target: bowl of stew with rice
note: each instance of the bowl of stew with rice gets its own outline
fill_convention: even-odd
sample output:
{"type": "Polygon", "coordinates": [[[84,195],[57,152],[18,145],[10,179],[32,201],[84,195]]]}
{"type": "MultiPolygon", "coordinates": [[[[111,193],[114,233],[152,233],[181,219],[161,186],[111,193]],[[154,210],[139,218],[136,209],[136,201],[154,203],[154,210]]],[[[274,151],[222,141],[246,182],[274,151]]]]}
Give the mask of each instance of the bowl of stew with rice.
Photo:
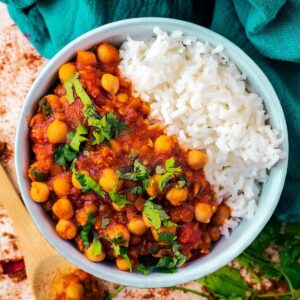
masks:
{"type": "MultiPolygon", "coordinates": [[[[280,195],[286,165],[270,172],[279,172],[281,180],[270,174],[267,187],[263,190],[254,220],[242,221],[228,238],[221,237],[220,228],[232,218],[232,208],[220,200],[206,176],[204,169],[209,159],[205,150],[189,148],[181,144],[176,137],[165,130],[165,123],[149,118],[151,106],[135,93],[133,84],[120,70],[120,56],[119,47],[128,35],[142,37],[151,36],[151,30],[158,24],[167,31],[179,29],[186,33],[217,44],[221,42],[226,45],[230,56],[231,43],[203,28],[182,21],[148,18],[118,22],[101,27],[86,34],[71,43],[58,53],[48,64],[35,82],[26,99],[19,122],[16,144],[16,164],[21,193],[28,209],[41,232],[58,251],[72,262],[91,274],[116,283],[140,287],[170,286],[203,276],[223,266],[240,253],[256,236],[272,214],[280,195]],[[274,193],[272,202],[268,205],[264,195],[274,193]],[[279,186],[273,190],[274,184],[279,186]]],[[[242,51],[242,57],[250,60],[242,51]]],[[[258,71],[253,67],[252,73],[258,71]]]]}

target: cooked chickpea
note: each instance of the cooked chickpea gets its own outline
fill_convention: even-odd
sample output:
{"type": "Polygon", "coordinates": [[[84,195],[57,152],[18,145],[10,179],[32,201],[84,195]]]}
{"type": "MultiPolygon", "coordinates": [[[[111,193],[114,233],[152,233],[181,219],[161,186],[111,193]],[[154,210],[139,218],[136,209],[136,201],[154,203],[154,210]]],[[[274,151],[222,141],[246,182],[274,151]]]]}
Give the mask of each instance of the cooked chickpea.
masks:
{"type": "Polygon", "coordinates": [[[73,74],[77,72],[76,68],[74,63],[66,63],[61,66],[59,70],[59,77],[62,83],[63,83],[69,79],[73,74]]]}
{"type": "Polygon", "coordinates": [[[82,226],[84,226],[86,223],[88,218],[86,210],[83,208],[79,209],[78,209],[75,214],[75,218],[77,222],[78,223],[82,226]]]}
{"type": "Polygon", "coordinates": [[[123,102],[123,103],[127,102],[128,98],[128,94],[124,93],[121,93],[117,94],[117,97],[118,101],[123,102]]]}
{"type": "Polygon", "coordinates": [[[132,234],[137,235],[139,236],[144,234],[146,232],[147,228],[147,227],[144,222],[142,218],[138,216],[134,217],[130,221],[127,226],[129,230],[132,234]]]}
{"type": "Polygon", "coordinates": [[[92,213],[96,214],[96,213],[98,209],[97,205],[93,204],[86,204],[85,203],[84,208],[87,213],[92,213]]]}
{"type": "Polygon", "coordinates": [[[99,180],[99,183],[106,193],[112,190],[117,189],[118,181],[118,177],[116,173],[113,169],[107,168],[106,170],[105,168],[99,180]]]}
{"type": "Polygon", "coordinates": [[[204,167],[208,160],[208,158],[206,154],[200,151],[196,150],[192,150],[188,152],[188,154],[187,161],[189,166],[194,170],[199,170],[199,169],[204,167]]]}
{"type": "Polygon", "coordinates": [[[130,267],[126,261],[123,257],[117,257],[116,260],[116,264],[119,269],[123,271],[129,271],[130,269],[130,267]]]}
{"type": "Polygon", "coordinates": [[[111,146],[111,147],[116,154],[119,154],[122,150],[122,148],[120,142],[116,141],[118,140],[111,139],[109,142],[111,146]]]}
{"type": "Polygon", "coordinates": [[[52,122],[51,122],[47,128],[47,137],[48,139],[52,144],[65,143],[68,131],[68,127],[67,124],[57,119],[56,119],[52,122]]]}
{"type": "Polygon", "coordinates": [[[97,54],[98,58],[101,62],[106,64],[109,63],[118,62],[119,58],[119,53],[117,49],[113,46],[107,43],[102,43],[97,49],[97,54]]]}
{"type": "Polygon", "coordinates": [[[117,203],[112,202],[112,206],[114,209],[115,210],[118,212],[122,211],[123,209],[123,207],[119,205],[115,204],[117,203]]]}
{"type": "Polygon", "coordinates": [[[35,202],[44,202],[48,200],[50,193],[50,191],[48,186],[46,183],[38,182],[32,182],[30,191],[31,197],[35,202]]]}
{"type": "Polygon", "coordinates": [[[195,217],[198,222],[205,223],[209,223],[213,213],[212,207],[210,204],[206,203],[198,202],[195,206],[195,217]]]}
{"type": "Polygon", "coordinates": [[[66,288],[66,292],[65,293],[68,300],[83,300],[84,292],[84,287],[79,283],[72,283],[66,288]]]}
{"type": "Polygon", "coordinates": [[[213,227],[209,227],[208,230],[208,232],[212,241],[214,242],[220,239],[221,234],[219,228],[214,226],[213,227]]]}
{"type": "Polygon", "coordinates": [[[171,137],[165,135],[161,135],[155,140],[154,145],[155,152],[159,153],[160,154],[170,154],[172,151],[174,147],[174,142],[171,137]]]}
{"type": "MultiPolygon", "coordinates": [[[[79,182],[76,177],[75,173],[73,173],[71,178],[73,186],[77,189],[81,190],[82,188],[81,184],[79,182]]],[[[85,171],[81,171],[79,172],[85,175],[89,175],[89,172],[84,170],[85,171]]]]}
{"type": "Polygon", "coordinates": [[[161,175],[159,174],[155,174],[155,175],[151,177],[149,181],[149,185],[147,186],[146,191],[150,197],[155,196],[160,192],[159,189],[159,182],[161,175]]]}
{"type": "Polygon", "coordinates": [[[101,81],[102,87],[108,92],[114,95],[118,92],[119,88],[119,81],[118,77],[115,76],[107,73],[102,76],[101,81]]]}
{"type": "Polygon", "coordinates": [[[52,207],[52,210],[55,215],[60,219],[69,219],[73,216],[74,210],[73,211],[73,206],[70,200],[66,198],[61,198],[57,200],[52,207]]]}
{"type": "Polygon", "coordinates": [[[144,222],[147,227],[152,227],[152,225],[149,220],[144,211],[143,211],[142,215],[144,222]]]}
{"type": "Polygon", "coordinates": [[[60,219],[57,224],[56,226],[56,230],[60,237],[61,237],[64,239],[72,239],[76,236],[77,232],[77,230],[76,226],[72,221],[63,219],[60,219]]]}
{"type": "Polygon", "coordinates": [[[167,200],[173,205],[176,206],[180,206],[183,202],[187,200],[188,195],[188,191],[187,187],[184,187],[180,189],[175,188],[177,187],[173,187],[167,192],[166,196],[167,200]]]}
{"type": "Polygon", "coordinates": [[[119,245],[122,245],[128,247],[129,242],[130,238],[130,233],[126,226],[125,226],[121,224],[117,224],[111,227],[106,230],[106,234],[109,239],[113,240],[119,236],[120,236],[120,241],[119,245]]]}
{"type": "Polygon", "coordinates": [[[77,52],[77,63],[84,65],[95,65],[97,62],[96,56],[93,52],[89,51],[85,51],[79,50],[77,52]]]}
{"type": "Polygon", "coordinates": [[[71,182],[67,176],[62,176],[64,177],[56,177],[53,181],[53,188],[55,192],[58,196],[65,196],[69,194],[71,190],[72,187],[71,182]]]}
{"type": "Polygon", "coordinates": [[[45,97],[48,103],[52,109],[59,109],[61,107],[61,103],[57,95],[51,94],[47,95],[45,97]]]}
{"type": "Polygon", "coordinates": [[[212,219],[212,223],[216,226],[220,226],[224,224],[225,220],[226,220],[230,217],[231,213],[231,209],[225,204],[221,204],[215,213],[215,214],[212,219]]]}
{"type": "Polygon", "coordinates": [[[98,255],[94,256],[92,252],[93,246],[93,244],[91,244],[89,248],[85,249],[87,248],[84,249],[84,254],[87,258],[89,260],[95,262],[100,262],[104,260],[106,256],[106,254],[102,249],[102,252],[98,255]]]}

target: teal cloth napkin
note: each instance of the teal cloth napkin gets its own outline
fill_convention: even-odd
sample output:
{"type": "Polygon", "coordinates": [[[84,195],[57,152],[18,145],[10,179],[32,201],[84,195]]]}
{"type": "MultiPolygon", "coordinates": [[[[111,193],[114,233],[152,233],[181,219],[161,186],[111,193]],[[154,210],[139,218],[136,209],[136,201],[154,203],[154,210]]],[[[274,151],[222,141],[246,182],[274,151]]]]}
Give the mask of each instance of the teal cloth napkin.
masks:
{"type": "Polygon", "coordinates": [[[300,0],[216,0],[213,8],[213,0],[194,1],[187,0],[80,0],[7,0],[8,8],[11,16],[30,41],[43,56],[50,58],[67,43],[87,31],[106,23],[122,19],[147,16],[168,17],[186,20],[206,26],[228,38],[240,47],[260,66],[272,83],[279,97],[284,110],[288,126],[290,146],[288,174],[284,190],[275,216],[281,221],[300,222],[300,102],[300,0]]]}

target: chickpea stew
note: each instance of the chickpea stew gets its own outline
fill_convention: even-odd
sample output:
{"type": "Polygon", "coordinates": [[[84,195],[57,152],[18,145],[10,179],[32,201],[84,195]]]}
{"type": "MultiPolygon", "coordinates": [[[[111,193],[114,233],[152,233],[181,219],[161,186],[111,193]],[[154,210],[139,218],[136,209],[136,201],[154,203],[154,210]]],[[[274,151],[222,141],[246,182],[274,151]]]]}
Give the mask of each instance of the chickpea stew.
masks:
{"type": "Polygon", "coordinates": [[[152,270],[163,272],[175,272],[177,266],[183,266],[185,262],[207,254],[211,251],[212,243],[217,241],[220,237],[219,227],[230,217],[230,209],[224,204],[218,205],[215,199],[213,189],[205,179],[203,168],[207,161],[207,154],[198,150],[187,150],[182,148],[172,136],[166,136],[159,123],[151,124],[148,118],[151,109],[140,99],[133,96],[131,83],[121,76],[118,68],[119,60],[119,52],[113,45],[103,43],[91,51],[78,51],[76,60],[62,65],[58,71],[59,81],[52,92],[41,99],[36,113],[30,120],[30,137],[32,145],[32,162],[27,173],[31,181],[31,199],[40,203],[56,224],[56,232],[63,239],[71,240],[90,261],[99,262],[104,260],[113,261],[120,270],[127,271],[137,270],[146,274],[152,270]]]}

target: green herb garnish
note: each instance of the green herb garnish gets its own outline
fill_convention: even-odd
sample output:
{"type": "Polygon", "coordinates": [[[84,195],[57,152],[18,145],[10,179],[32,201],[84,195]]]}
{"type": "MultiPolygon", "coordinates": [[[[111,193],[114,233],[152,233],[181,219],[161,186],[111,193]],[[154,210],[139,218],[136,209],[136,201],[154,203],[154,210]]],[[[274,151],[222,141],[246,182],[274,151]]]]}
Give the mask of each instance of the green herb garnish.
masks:
{"type": "Polygon", "coordinates": [[[125,208],[126,204],[131,203],[126,199],[125,195],[119,194],[115,191],[113,190],[108,193],[111,200],[117,205],[123,208],[124,206],[125,208]]]}
{"type": "Polygon", "coordinates": [[[164,220],[163,223],[164,226],[169,227],[179,227],[182,225],[179,225],[169,220],[164,220]]]}
{"type": "Polygon", "coordinates": [[[101,242],[98,237],[96,233],[94,231],[94,235],[92,245],[93,245],[92,250],[92,255],[95,256],[100,255],[102,252],[102,246],[101,242]]]}
{"type": "Polygon", "coordinates": [[[101,227],[104,229],[109,225],[110,221],[108,217],[107,216],[103,216],[102,218],[101,227]]]}
{"type": "Polygon", "coordinates": [[[161,205],[153,203],[153,202],[151,198],[145,202],[144,208],[144,212],[151,225],[157,230],[160,228],[163,221],[169,219],[169,217],[163,209],[163,208],[161,205]]]}
{"type": "Polygon", "coordinates": [[[158,234],[158,241],[160,242],[164,242],[168,244],[172,243],[175,239],[176,241],[176,235],[172,233],[168,232],[162,232],[158,234]]]}
{"type": "Polygon", "coordinates": [[[182,168],[180,167],[175,167],[175,161],[174,157],[172,157],[165,161],[165,167],[159,166],[156,167],[156,173],[161,175],[159,181],[159,190],[162,192],[168,182],[174,178],[174,175],[180,174],[182,172],[182,168]]]}
{"type": "Polygon", "coordinates": [[[42,113],[47,117],[49,117],[51,115],[52,111],[52,109],[49,104],[46,98],[45,97],[43,98],[39,101],[39,108],[42,113]]]}
{"type": "Polygon", "coordinates": [[[117,256],[119,256],[121,252],[119,251],[121,251],[119,243],[121,243],[122,239],[122,237],[120,233],[119,233],[112,239],[111,239],[107,237],[105,237],[106,240],[110,242],[112,246],[114,251],[114,255],[117,256]]]}
{"type": "Polygon", "coordinates": [[[80,144],[88,139],[82,135],[86,135],[88,133],[88,129],[83,125],[80,122],[77,127],[75,132],[71,135],[70,147],[77,152],[79,152],[80,144]]]}
{"type": "Polygon", "coordinates": [[[132,272],[132,265],[128,255],[128,249],[124,247],[120,247],[120,254],[125,260],[128,266],[129,266],[130,272],[132,272]]]}
{"type": "Polygon", "coordinates": [[[83,187],[82,191],[84,192],[93,191],[101,197],[104,197],[105,194],[100,185],[91,177],[82,173],[78,172],[75,173],[76,178],[79,182],[82,187],[83,187]]]}
{"type": "Polygon", "coordinates": [[[55,160],[58,165],[66,167],[64,166],[68,165],[66,164],[73,161],[77,156],[77,152],[76,152],[71,148],[69,144],[65,144],[56,148],[53,155],[55,160]]]}
{"type": "Polygon", "coordinates": [[[89,239],[89,234],[93,224],[95,223],[95,216],[93,212],[88,212],[88,218],[86,224],[85,224],[80,232],[80,236],[85,247],[85,248],[89,248],[90,244],[89,239]]]}
{"type": "Polygon", "coordinates": [[[143,195],[145,191],[145,188],[142,186],[136,186],[134,187],[130,189],[132,190],[130,190],[132,194],[141,195],[143,195]]]}
{"type": "Polygon", "coordinates": [[[139,151],[134,149],[134,150],[131,151],[129,155],[129,157],[131,160],[135,160],[139,154],[139,151]]]}
{"type": "Polygon", "coordinates": [[[38,181],[42,182],[43,181],[47,180],[48,176],[48,174],[46,173],[44,173],[36,171],[35,167],[34,169],[33,167],[30,172],[33,177],[34,175],[35,180],[38,181]]]}

